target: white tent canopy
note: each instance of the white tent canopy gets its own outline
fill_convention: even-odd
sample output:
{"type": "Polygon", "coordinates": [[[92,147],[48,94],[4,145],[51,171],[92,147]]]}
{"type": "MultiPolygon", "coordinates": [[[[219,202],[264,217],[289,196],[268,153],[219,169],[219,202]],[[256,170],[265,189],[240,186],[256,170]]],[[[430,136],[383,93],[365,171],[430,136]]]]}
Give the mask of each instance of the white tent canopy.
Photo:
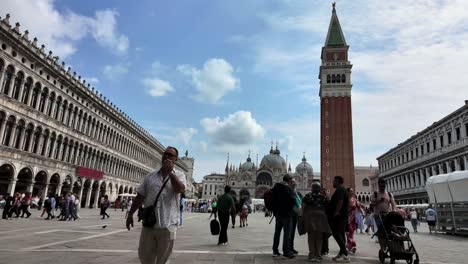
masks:
{"type": "Polygon", "coordinates": [[[429,178],[426,184],[426,190],[428,194],[431,203],[439,203],[462,202],[468,202],[468,171],[455,171],[455,172],[433,176],[429,178]]]}
{"type": "Polygon", "coordinates": [[[117,196],[126,197],[136,197],[136,194],[124,193],[120,194],[117,196]]]}
{"type": "Polygon", "coordinates": [[[264,205],[264,199],[260,199],[252,198],[254,199],[250,199],[252,200],[252,204],[255,205],[264,205]]]}
{"type": "Polygon", "coordinates": [[[429,204],[425,203],[421,204],[409,204],[397,205],[397,207],[403,208],[407,208],[412,209],[410,208],[423,209],[428,208],[429,204]]]}

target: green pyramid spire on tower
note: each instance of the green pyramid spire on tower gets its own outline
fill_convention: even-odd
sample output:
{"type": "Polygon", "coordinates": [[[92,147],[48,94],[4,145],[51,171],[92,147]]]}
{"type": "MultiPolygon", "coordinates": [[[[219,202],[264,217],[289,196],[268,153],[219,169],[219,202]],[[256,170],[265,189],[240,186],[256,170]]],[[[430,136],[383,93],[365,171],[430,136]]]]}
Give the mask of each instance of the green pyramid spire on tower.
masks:
{"type": "Polygon", "coordinates": [[[346,42],[337,16],[336,14],[335,3],[333,3],[332,17],[331,18],[330,24],[326,41],[325,46],[332,47],[342,46],[346,46],[346,42]]]}

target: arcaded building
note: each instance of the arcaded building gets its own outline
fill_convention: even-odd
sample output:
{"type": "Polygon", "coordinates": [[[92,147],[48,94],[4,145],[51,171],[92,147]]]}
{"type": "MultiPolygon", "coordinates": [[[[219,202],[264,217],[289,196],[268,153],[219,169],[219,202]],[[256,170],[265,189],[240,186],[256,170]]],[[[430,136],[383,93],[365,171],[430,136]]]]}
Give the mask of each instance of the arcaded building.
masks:
{"type": "MultiPolygon", "coordinates": [[[[0,23],[0,194],[29,191],[34,195],[43,196],[49,193],[62,194],[71,190],[79,196],[83,207],[96,206],[100,196],[107,194],[113,200],[121,193],[133,193],[143,177],[159,166],[160,159],[165,147],[115,105],[99,93],[62,62],[51,51],[47,52],[44,45],[39,45],[37,38],[31,39],[27,30],[22,33],[19,23],[12,27],[8,14],[0,23]]],[[[186,157],[177,164],[178,168],[191,177],[193,169],[193,159],[186,157]]],[[[187,179],[190,184],[192,179],[187,179]]]]}
{"type": "Polygon", "coordinates": [[[393,193],[398,204],[415,204],[428,202],[428,196],[425,187],[428,178],[432,176],[462,170],[468,170],[468,100],[466,100],[463,106],[404,141],[377,158],[380,172],[379,177],[387,182],[387,189],[393,193]]]}

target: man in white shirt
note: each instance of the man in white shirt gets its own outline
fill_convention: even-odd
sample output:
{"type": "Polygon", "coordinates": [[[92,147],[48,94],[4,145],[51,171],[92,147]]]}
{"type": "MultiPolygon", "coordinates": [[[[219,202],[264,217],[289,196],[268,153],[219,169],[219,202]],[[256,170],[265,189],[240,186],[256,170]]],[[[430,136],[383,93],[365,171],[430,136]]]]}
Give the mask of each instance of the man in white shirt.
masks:
{"type": "Polygon", "coordinates": [[[161,192],[155,208],[156,224],[152,227],[143,227],[141,232],[138,253],[141,264],[162,264],[166,263],[172,252],[177,226],[179,224],[180,204],[180,193],[185,192],[186,182],[186,178],[183,172],[173,169],[178,158],[178,150],[173,147],[167,147],[162,156],[162,166],[160,170],[150,173],[143,181],[137,190],[137,195],[128,214],[126,221],[126,226],[129,230],[133,225],[133,215],[143,203],[145,208],[153,206],[159,192],[161,192]],[[165,186],[163,182],[169,177],[165,186]]]}
{"type": "Polygon", "coordinates": [[[429,207],[426,211],[425,213],[426,215],[426,220],[428,224],[429,228],[430,234],[432,234],[432,231],[436,232],[435,230],[436,216],[436,212],[432,207],[432,205],[429,205],[429,207]]]}

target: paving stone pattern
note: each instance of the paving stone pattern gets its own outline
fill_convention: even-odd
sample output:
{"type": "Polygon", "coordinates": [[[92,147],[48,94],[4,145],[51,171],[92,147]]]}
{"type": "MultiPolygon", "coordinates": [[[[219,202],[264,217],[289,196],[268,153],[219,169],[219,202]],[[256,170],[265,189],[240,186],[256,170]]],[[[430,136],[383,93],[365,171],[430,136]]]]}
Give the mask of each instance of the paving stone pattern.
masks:
{"type": "MultiPolygon", "coordinates": [[[[110,211],[111,218],[104,220],[99,219],[98,210],[81,210],[82,219],[74,222],[64,222],[40,219],[40,211],[33,211],[33,216],[28,219],[0,220],[0,264],[22,264],[55,263],[67,264],[82,263],[104,264],[139,263],[137,251],[141,223],[136,223],[136,227],[130,231],[126,230],[124,224],[124,213],[120,211],[110,211]]],[[[272,242],[274,223],[268,225],[269,219],[259,213],[249,215],[249,227],[229,229],[229,246],[217,246],[217,237],[209,234],[209,214],[187,213],[185,217],[185,224],[178,231],[173,255],[170,260],[170,264],[207,263],[239,263],[243,264],[258,263],[307,263],[307,247],[306,236],[296,236],[296,248],[300,253],[298,257],[292,260],[272,257],[272,242]]],[[[426,224],[422,222],[419,233],[410,233],[420,255],[421,263],[467,263],[464,253],[468,248],[468,238],[451,236],[442,234],[429,235],[426,224]]],[[[378,263],[377,257],[378,245],[366,234],[355,234],[358,245],[358,252],[352,256],[352,263],[378,263]]],[[[332,238],[330,239],[331,253],[322,263],[334,263],[331,259],[339,250],[332,238]]],[[[402,260],[396,263],[407,263],[402,260]]]]}

